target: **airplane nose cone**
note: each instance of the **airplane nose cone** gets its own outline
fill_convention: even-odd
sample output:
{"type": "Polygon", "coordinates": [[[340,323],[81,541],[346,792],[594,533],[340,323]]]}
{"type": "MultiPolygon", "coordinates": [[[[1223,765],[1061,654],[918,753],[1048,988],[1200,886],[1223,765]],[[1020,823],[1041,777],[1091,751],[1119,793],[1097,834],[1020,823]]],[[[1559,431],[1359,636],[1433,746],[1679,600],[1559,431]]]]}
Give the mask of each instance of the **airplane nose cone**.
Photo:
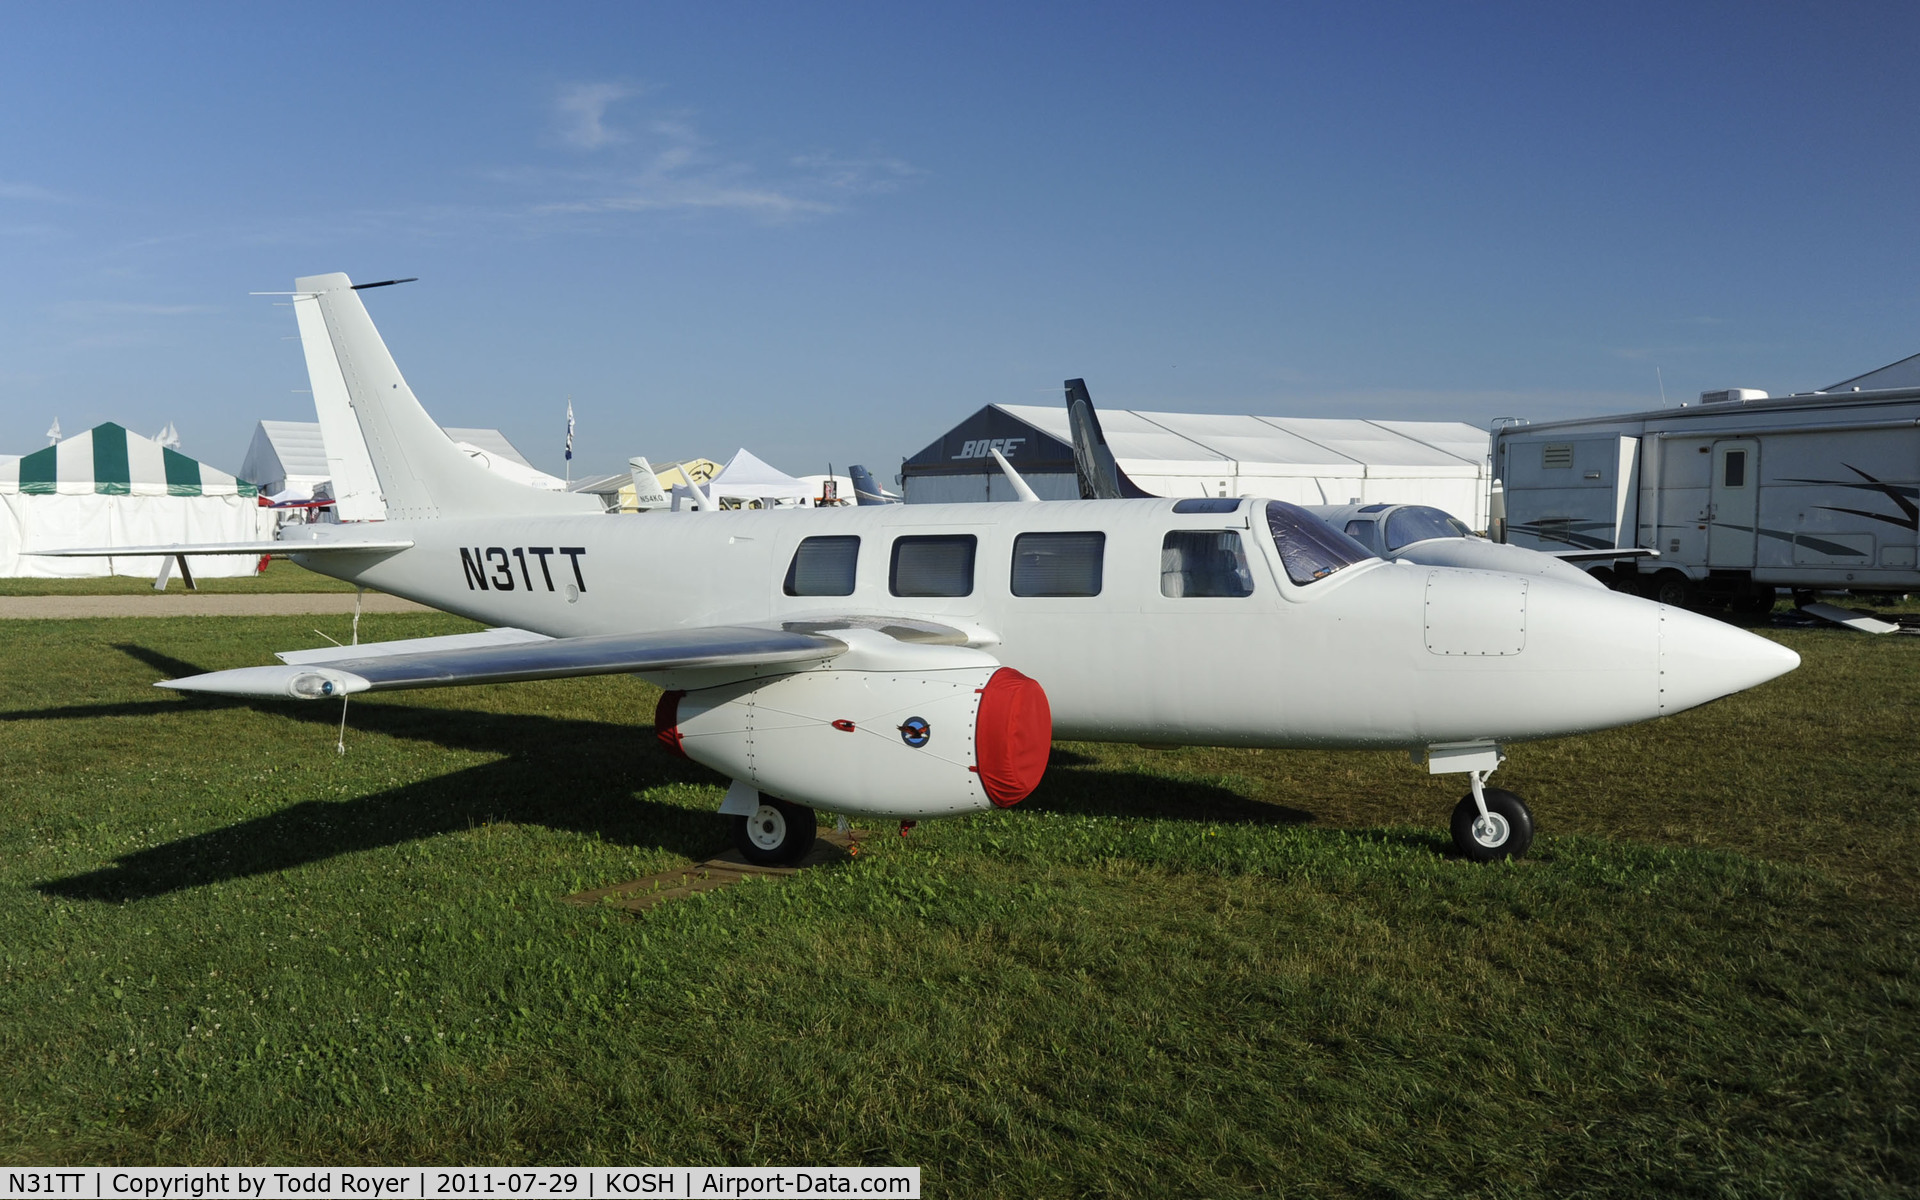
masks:
{"type": "Polygon", "coordinates": [[[1791,671],[1801,663],[1795,652],[1769,640],[1710,617],[1662,605],[1659,626],[1660,712],[1669,715],[1753,687],[1791,671]]]}

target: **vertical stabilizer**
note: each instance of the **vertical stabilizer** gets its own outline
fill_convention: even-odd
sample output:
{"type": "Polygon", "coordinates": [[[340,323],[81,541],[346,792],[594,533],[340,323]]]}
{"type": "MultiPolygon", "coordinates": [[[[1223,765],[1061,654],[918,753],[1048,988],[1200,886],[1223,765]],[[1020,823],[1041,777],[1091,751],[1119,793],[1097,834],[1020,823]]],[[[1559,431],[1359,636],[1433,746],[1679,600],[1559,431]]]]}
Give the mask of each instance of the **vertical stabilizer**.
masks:
{"type": "Polygon", "coordinates": [[[855,492],[856,504],[860,506],[884,505],[895,502],[877,483],[868,469],[862,465],[856,464],[849,467],[849,476],[855,492]]]}
{"type": "Polygon", "coordinates": [[[1064,385],[1081,499],[1147,498],[1153,495],[1136,486],[1120,468],[1106,441],[1084,379],[1069,379],[1064,385]]]}
{"type": "Polygon", "coordinates": [[[307,366],[311,389],[326,456],[337,518],[342,521],[384,520],[387,513],[367,446],[353,412],[343,376],[315,294],[295,294],[293,305],[307,366]]]}
{"type": "MultiPolygon", "coordinates": [[[[527,515],[603,512],[597,496],[535,489],[500,476],[467,456],[442,432],[415,397],[384,344],[347,275],[336,273],[296,279],[296,292],[317,308],[339,377],[359,429],[390,519],[428,519],[443,516],[527,515]]],[[[319,400],[323,371],[316,373],[316,404],[319,400]]],[[[308,351],[310,365],[318,349],[317,340],[308,351]]]]}
{"type": "Polygon", "coordinates": [[[631,481],[635,491],[635,505],[638,512],[669,507],[670,500],[646,458],[641,455],[629,459],[631,481]]]}

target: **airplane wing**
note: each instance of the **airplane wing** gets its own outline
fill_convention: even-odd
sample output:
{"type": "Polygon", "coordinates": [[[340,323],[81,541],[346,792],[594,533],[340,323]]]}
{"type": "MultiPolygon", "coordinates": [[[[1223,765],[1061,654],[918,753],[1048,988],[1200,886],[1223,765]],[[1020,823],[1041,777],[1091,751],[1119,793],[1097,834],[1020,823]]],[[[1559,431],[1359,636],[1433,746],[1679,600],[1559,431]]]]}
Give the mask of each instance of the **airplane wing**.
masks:
{"type": "Polygon", "coordinates": [[[367,692],[637,672],[820,662],[848,651],[848,643],[821,633],[743,626],[716,626],[686,630],[550,638],[517,630],[411,640],[404,650],[394,643],[289,653],[284,665],[241,668],[158,682],[157,687],[210,694],[272,698],[317,699],[367,692]]]}
{"type": "Polygon", "coordinates": [[[1537,552],[1570,562],[1605,559],[1609,560],[1626,558],[1659,557],[1658,550],[1646,548],[1572,548],[1570,549],[1548,550],[1542,549],[1537,552]]]}
{"type": "Polygon", "coordinates": [[[415,543],[409,540],[355,541],[301,541],[259,540],[246,542],[74,548],[22,552],[31,555],[47,557],[142,557],[146,556],[300,554],[332,552],[388,553],[412,548],[415,543]]]}

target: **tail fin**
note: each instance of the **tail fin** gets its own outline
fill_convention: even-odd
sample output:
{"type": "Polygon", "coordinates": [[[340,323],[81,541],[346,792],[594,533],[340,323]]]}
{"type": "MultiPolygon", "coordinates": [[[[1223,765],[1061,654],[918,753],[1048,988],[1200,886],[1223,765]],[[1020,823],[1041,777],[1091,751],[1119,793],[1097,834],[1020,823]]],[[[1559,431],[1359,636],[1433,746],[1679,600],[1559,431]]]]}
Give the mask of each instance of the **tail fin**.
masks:
{"type": "Polygon", "coordinates": [[[640,511],[668,507],[670,501],[648,461],[643,455],[629,458],[630,477],[635,491],[635,508],[640,511]]]}
{"type": "Polygon", "coordinates": [[[1081,499],[1149,498],[1153,496],[1133,483],[1119,467],[1107,443],[1084,380],[1070,378],[1064,385],[1081,499]]]}
{"type": "Polygon", "coordinates": [[[883,505],[893,502],[879,486],[868,469],[862,465],[857,464],[849,467],[849,474],[855,493],[858,506],[883,505]]]}
{"type": "MultiPolygon", "coordinates": [[[[324,331],[340,386],[352,408],[390,519],[425,519],[447,516],[529,515],[602,512],[604,507],[594,495],[536,490],[497,475],[461,452],[433,421],[411,391],[367,313],[348,276],[338,273],[296,279],[297,297],[311,301],[320,319],[307,352],[318,407],[324,379],[333,378],[317,338],[324,331]]],[[[309,324],[302,321],[303,341],[309,324]]]]}

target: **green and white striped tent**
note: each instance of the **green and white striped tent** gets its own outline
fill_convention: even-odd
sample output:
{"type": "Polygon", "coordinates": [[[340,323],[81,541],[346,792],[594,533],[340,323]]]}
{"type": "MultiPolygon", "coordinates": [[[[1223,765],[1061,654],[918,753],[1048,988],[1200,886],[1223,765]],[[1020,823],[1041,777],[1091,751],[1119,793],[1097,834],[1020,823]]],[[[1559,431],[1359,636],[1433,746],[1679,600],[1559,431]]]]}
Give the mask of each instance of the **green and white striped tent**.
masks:
{"type": "MultiPolygon", "coordinates": [[[[255,486],[109,422],[88,431],[19,458],[0,456],[0,576],[71,577],[112,574],[153,576],[161,566],[159,558],[46,558],[33,552],[69,548],[249,541],[273,535],[272,511],[259,508],[255,486]]],[[[196,560],[194,573],[207,576],[251,575],[256,560],[242,557],[209,557],[196,560]]]]}
{"type": "Polygon", "coordinates": [[[257,496],[256,487],[111,422],[12,461],[0,462],[0,494],[183,496],[257,496]]]}

